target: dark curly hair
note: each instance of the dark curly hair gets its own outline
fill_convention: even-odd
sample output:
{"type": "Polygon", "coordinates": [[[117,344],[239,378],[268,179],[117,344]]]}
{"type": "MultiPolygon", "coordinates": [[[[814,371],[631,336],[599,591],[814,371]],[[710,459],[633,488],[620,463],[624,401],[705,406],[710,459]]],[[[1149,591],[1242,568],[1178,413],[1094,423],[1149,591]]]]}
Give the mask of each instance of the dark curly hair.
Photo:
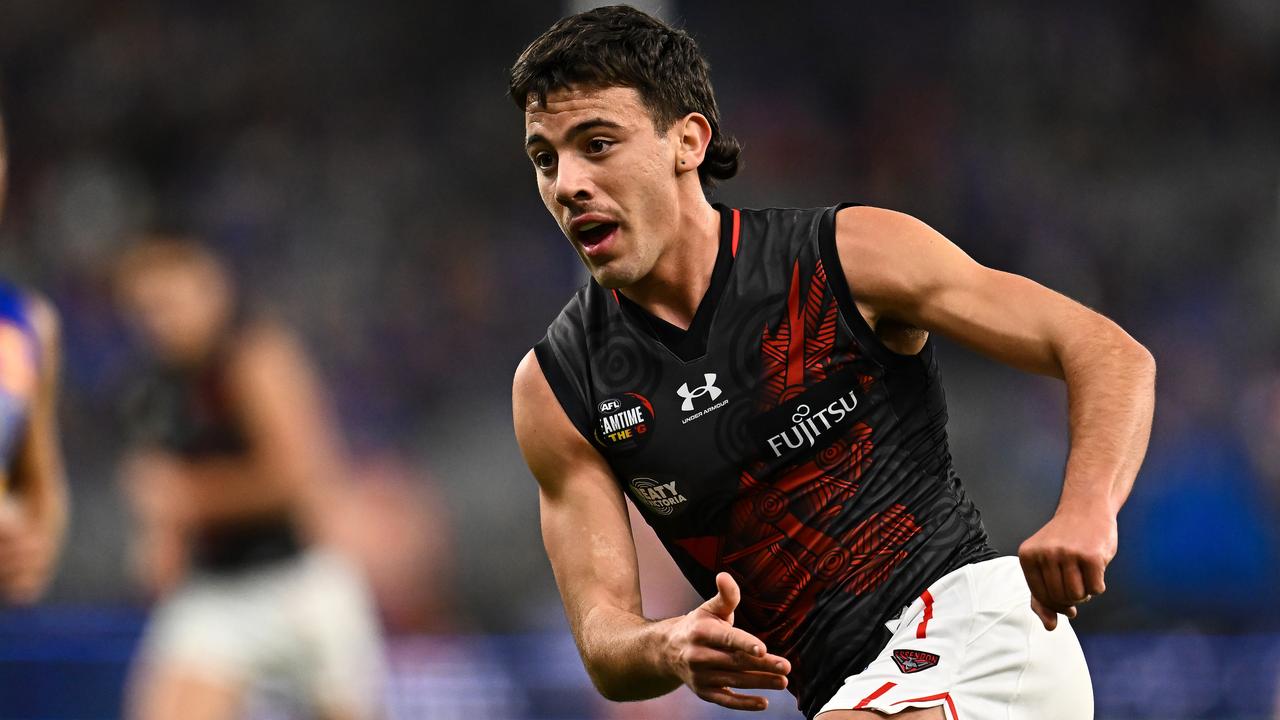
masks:
{"type": "Polygon", "coordinates": [[[713,137],[698,172],[702,185],[707,188],[738,173],[740,144],[720,129],[719,114],[709,77],[709,64],[690,35],[634,8],[618,5],[589,10],[558,21],[529,45],[517,59],[509,75],[509,95],[522,111],[531,98],[543,104],[549,91],[580,85],[591,87],[630,87],[636,89],[660,133],[689,112],[699,112],[707,118],[713,137]]]}

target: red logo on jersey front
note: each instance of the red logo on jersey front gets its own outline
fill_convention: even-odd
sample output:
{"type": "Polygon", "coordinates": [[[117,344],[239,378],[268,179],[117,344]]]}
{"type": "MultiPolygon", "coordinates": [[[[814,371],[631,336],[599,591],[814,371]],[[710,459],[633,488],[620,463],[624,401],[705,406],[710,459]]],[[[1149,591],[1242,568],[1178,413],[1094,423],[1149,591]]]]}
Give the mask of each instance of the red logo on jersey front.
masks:
{"type": "Polygon", "coordinates": [[[900,671],[906,674],[914,673],[934,667],[938,664],[940,657],[936,654],[921,651],[906,649],[895,649],[892,656],[900,671]]]}

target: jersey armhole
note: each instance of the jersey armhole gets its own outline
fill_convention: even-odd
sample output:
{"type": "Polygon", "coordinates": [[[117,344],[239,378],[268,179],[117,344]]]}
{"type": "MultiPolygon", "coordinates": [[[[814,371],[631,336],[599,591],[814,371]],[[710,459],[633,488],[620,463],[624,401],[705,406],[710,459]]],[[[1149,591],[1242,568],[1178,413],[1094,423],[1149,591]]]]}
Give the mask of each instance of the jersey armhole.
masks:
{"type": "Polygon", "coordinates": [[[912,355],[897,353],[884,345],[858,309],[840,259],[836,243],[836,214],[844,208],[861,206],[861,203],[842,203],[826,210],[821,219],[817,240],[818,252],[841,314],[845,317],[845,322],[859,343],[874,360],[885,367],[900,367],[921,363],[928,368],[932,361],[933,341],[932,332],[919,353],[912,355]]]}
{"type": "Polygon", "coordinates": [[[548,383],[566,415],[574,426],[593,448],[597,447],[594,440],[590,420],[591,415],[584,400],[575,391],[558,359],[549,337],[545,337],[535,345],[533,349],[544,377],[548,383]]]}

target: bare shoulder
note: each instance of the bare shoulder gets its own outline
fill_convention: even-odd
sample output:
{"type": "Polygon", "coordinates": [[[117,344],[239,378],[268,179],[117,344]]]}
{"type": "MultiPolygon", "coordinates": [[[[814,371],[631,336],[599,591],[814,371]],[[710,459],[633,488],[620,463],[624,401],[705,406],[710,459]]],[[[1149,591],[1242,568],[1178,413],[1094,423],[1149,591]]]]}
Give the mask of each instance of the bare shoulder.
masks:
{"type": "Polygon", "coordinates": [[[291,366],[305,366],[306,351],[301,340],[293,330],[279,321],[263,319],[254,321],[244,328],[235,342],[232,359],[234,367],[240,372],[252,372],[261,367],[276,369],[291,366]]]}
{"type": "Polygon", "coordinates": [[[839,210],[836,219],[836,242],[842,257],[851,256],[859,260],[855,265],[876,264],[888,262],[910,265],[913,258],[917,263],[928,260],[931,256],[947,246],[955,247],[945,237],[924,222],[906,213],[876,207],[856,206],[839,210]]]}
{"type": "Polygon", "coordinates": [[[529,351],[516,369],[513,383],[512,406],[515,435],[527,465],[546,493],[556,495],[565,482],[572,478],[592,477],[611,478],[610,473],[604,459],[573,425],[544,375],[535,352],[529,351]]]}
{"type": "Polygon", "coordinates": [[[524,399],[528,393],[537,392],[540,386],[546,386],[547,384],[537,359],[535,351],[531,349],[522,358],[515,371],[513,381],[513,400],[524,399]]]}
{"type": "Polygon", "coordinates": [[[906,236],[925,231],[933,231],[927,224],[911,215],[893,210],[871,206],[860,205],[847,207],[839,210],[836,217],[837,223],[837,237],[856,241],[867,237],[906,236]]]}
{"type": "Polygon", "coordinates": [[[836,243],[845,275],[859,302],[894,315],[916,304],[936,290],[939,284],[953,281],[977,267],[967,255],[932,227],[911,215],[882,208],[859,206],[842,209],[836,217],[836,243]]]}
{"type": "Polygon", "coordinates": [[[512,392],[512,409],[514,426],[517,440],[531,468],[538,475],[538,469],[535,465],[549,445],[554,444],[556,436],[562,434],[562,430],[557,426],[555,413],[559,406],[540,366],[535,352],[531,349],[521,360],[514,374],[512,392]]]}

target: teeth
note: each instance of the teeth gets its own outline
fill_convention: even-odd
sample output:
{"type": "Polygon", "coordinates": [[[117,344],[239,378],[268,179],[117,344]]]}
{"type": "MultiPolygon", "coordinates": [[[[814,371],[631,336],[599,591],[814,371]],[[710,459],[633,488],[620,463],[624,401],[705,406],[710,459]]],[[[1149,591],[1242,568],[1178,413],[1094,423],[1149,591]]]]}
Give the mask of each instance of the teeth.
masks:
{"type": "Polygon", "coordinates": [[[579,229],[581,231],[588,231],[600,226],[603,223],[595,222],[589,222],[580,226],[579,229]]]}

